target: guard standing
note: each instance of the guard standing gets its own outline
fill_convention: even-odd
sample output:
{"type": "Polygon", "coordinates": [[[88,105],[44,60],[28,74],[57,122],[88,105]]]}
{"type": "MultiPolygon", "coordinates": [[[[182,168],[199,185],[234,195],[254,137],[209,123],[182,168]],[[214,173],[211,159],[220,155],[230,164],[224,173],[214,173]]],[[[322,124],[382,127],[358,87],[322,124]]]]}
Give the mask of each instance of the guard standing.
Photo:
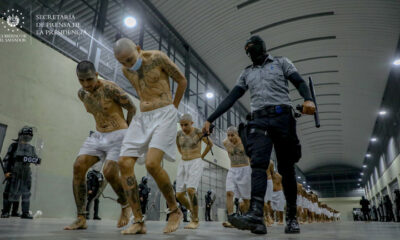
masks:
{"type": "Polygon", "coordinates": [[[242,216],[233,216],[228,219],[231,224],[237,228],[250,231],[257,234],[266,234],[266,227],[263,220],[263,206],[267,183],[267,175],[266,171],[268,167],[271,153],[273,146],[276,152],[278,164],[278,171],[282,176],[283,189],[287,203],[286,222],[285,233],[299,233],[300,229],[296,217],[297,208],[296,204],[297,190],[294,165],[301,157],[301,147],[296,131],[296,121],[293,115],[289,93],[288,80],[295,86],[304,100],[301,113],[308,114],[314,114],[315,106],[308,86],[293,64],[286,57],[274,57],[267,53],[265,42],[258,36],[252,36],[247,41],[245,45],[246,54],[250,57],[253,64],[245,68],[241,74],[236,85],[228,95],[206,121],[202,131],[209,134],[210,124],[228,110],[246,91],[250,89],[251,115],[247,128],[244,132],[239,130],[246,151],[251,160],[252,175],[251,198],[251,205],[249,211],[242,216]]]}

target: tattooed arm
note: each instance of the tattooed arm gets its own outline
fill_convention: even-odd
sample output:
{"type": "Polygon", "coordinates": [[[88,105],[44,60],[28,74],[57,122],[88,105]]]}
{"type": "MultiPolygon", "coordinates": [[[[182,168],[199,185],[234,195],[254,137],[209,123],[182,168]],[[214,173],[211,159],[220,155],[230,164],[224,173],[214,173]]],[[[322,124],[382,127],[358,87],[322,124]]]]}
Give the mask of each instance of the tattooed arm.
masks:
{"type": "MultiPolygon", "coordinates": [[[[207,144],[207,145],[203,153],[202,154],[201,158],[204,159],[205,157],[211,149],[213,145],[212,140],[207,137],[205,138],[203,138],[203,142],[207,144]]],[[[200,138],[202,134],[200,131],[200,138]]]]}
{"type": "Polygon", "coordinates": [[[128,124],[129,125],[133,117],[136,113],[136,108],[131,99],[125,91],[117,85],[116,84],[114,85],[113,83],[112,87],[113,97],[114,101],[124,108],[128,111],[126,120],[128,124]]]}
{"type": "Polygon", "coordinates": [[[178,138],[179,140],[179,135],[177,135],[176,140],[176,142],[177,148],[180,154],[182,155],[182,154],[181,148],[179,142],[178,138]]]}
{"type": "Polygon", "coordinates": [[[85,89],[84,91],[81,87],[81,89],[79,89],[78,94],[79,99],[83,102],[84,98],[86,94],[85,89]]]}
{"type": "MultiPolygon", "coordinates": [[[[87,92],[81,88],[80,90],[79,88],[78,95],[79,98],[82,102],[83,104],[84,102],[85,97],[87,93],[87,92]]],[[[88,112],[88,109],[84,103],[84,106],[87,112],[88,112]]]]}
{"type": "Polygon", "coordinates": [[[161,62],[161,66],[162,68],[168,75],[170,77],[178,84],[177,88],[173,102],[174,106],[178,109],[179,104],[182,98],[187,86],[187,81],[183,74],[182,74],[177,66],[169,59],[167,55],[161,52],[160,54],[161,62]]]}

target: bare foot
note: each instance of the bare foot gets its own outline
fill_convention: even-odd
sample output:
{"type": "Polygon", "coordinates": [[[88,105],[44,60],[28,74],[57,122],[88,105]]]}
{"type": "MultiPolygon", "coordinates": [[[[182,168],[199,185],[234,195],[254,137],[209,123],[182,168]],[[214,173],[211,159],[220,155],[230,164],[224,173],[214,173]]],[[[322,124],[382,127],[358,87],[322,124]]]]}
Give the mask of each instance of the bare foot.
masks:
{"type": "Polygon", "coordinates": [[[281,222],[282,221],[278,222],[278,225],[284,225],[283,221],[281,222]]]}
{"type": "Polygon", "coordinates": [[[264,222],[267,227],[271,227],[272,226],[271,222],[266,219],[265,218],[264,222]]]}
{"type": "Polygon", "coordinates": [[[83,229],[87,229],[87,227],[86,220],[84,216],[78,216],[78,218],[71,224],[65,227],[64,226],[64,230],[74,230],[83,229]]]}
{"type": "Polygon", "coordinates": [[[230,222],[226,221],[227,222],[223,222],[222,225],[227,228],[234,228],[234,227],[230,222]]]}
{"type": "Polygon", "coordinates": [[[122,231],[120,232],[125,235],[132,234],[145,234],[147,231],[146,227],[144,222],[140,223],[134,223],[128,228],[122,231]]]}
{"type": "Polygon", "coordinates": [[[272,226],[274,224],[274,220],[269,216],[267,218],[267,226],[272,226]]]}
{"type": "Polygon", "coordinates": [[[170,213],[168,222],[166,226],[163,231],[165,233],[169,233],[173,232],[177,230],[183,218],[183,214],[179,208],[177,208],[170,213]]]}
{"type": "Polygon", "coordinates": [[[191,221],[188,225],[183,228],[187,229],[197,229],[199,225],[199,221],[191,221]]]}
{"type": "Polygon", "coordinates": [[[119,220],[117,224],[117,227],[120,228],[128,224],[130,217],[132,213],[131,207],[127,206],[129,207],[126,207],[121,209],[121,214],[119,220]]]}

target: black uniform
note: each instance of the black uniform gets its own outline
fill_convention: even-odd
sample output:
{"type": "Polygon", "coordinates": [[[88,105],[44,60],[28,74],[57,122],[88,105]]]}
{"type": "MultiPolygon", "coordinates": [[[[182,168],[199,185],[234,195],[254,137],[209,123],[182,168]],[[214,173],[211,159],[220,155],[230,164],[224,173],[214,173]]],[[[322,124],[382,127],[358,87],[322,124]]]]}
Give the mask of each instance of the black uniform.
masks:
{"type": "Polygon", "coordinates": [[[89,219],[90,206],[93,200],[94,200],[94,210],[93,219],[96,220],[100,220],[102,219],[98,216],[99,208],[99,195],[98,197],[99,190],[101,185],[104,180],[103,176],[101,172],[94,170],[92,170],[87,173],[87,184],[88,196],[86,210],[86,218],[89,219]],[[91,193],[88,192],[91,191],[91,193]]]}
{"type": "MultiPolygon", "coordinates": [[[[15,201],[13,202],[9,201],[9,195],[11,184],[11,179],[7,179],[5,183],[6,184],[4,189],[3,196],[3,207],[1,217],[4,218],[8,218],[10,215],[10,210],[12,205],[12,209],[11,216],[15,216],[17,217],[21,215],[18,213],[19,201],[15,201]]],[[[9,147],[8,151],[4,159],[4,172],[7,173],[12,173],[14,168],[15,162],[13,158],[14,153],[17,149],[18,143],[12,143],[9,147]]]]}
{"type": "Polygon", "coordinates": [[[400,193],[399,189],[397,189],[394,191],[395,197],[394,196],[395,200],[394,201],[396,209],[395,213],[397,220],[397,222],[400,222],[400,193]]]}
{"type": "Polygon", "coordinates": [[[360,201],[360,205],[362,206],[361,210],[363,214],[363,217],[364,221],[369,221],[370,219],[370,211],[369,207],[370,203],[368,200],[363,197],[362,198],[360,201]]]}
{"type": "Polygon", "coordinates": [[[385,215],[383,203],[383,199],[381,199],[379,203],[378,209],[379,213],[379,221],[383,222],[383,220],[384,222],[386,217],[385,215]]]}
{"type": "Polygon", "coordinates": [[[211,213],[211,209],[213,202],[213,200],[211,196],[212,192],[210,191],[209,190],[205,196],[205,202],[206,206],[205,211],[205,220],[208,221],[212,221],[211,216],[210,217],[211,213]]]}
{"type": "Polygon", "coordinates": [[[147,177],[144,176],[142,179],[141,183],[139,185],[139,194],[140,202],[141,206],[142,214],[146,214],[147,205],[148,203],[148,198],[151,190],[147,185],[147,177]]]}
{"type": "Polygon", "coordinates": [[[377,209],[375,205],[373,205],[372,210],[373,215],[373,219],[372,220],[374,221],[378,221],[378,214],[377,209]]]}
{"type": "Polygon", "coordinates": [[[294,66],[287,58],[267,55],[265,43],[259,36],[252,36],[246,43],[245,48],[246,52],[251,58],[253,64],[245,68],[241,74],[236,85],[229,94],[221,103],[207,121],[211,123],[228,110],[249,89],[250,94],[252,113],[249,119],[248,126],[243,132],[239,126],[239,133],[247,153],[251,160],[252,174],[251,179],[251,202],[249,211],[242,216],[233,215],[228,217],[228,221],[234,226],[240,229],[249,230],[254,233],[265,234],[266,229],[263,217],[264,198],[267,186],[267,171],[272,150],[274,146],[278,163],[278,170],[282,177],[283,189],[287,203],[286,224],[285,233],[296,233],[300,232],[296,217],[297,208],[296,204],[297,194],[297,185],[295,177],[295,164],[301,158],[301,148],[296,131],[296,122],[294,118],[289,95],[288,80],[296,87],[305,101],[311,101],[312,97],[307,85],[294,66]]]}
{"type": "Polygon", "coordinates": [[[385,195],[384,198],[384,207],[386,211],[386,221],[389,222],[394,221],[393,209],[393,205],[390,199],[389,195],[385,195]]]}
{"type": "Polygon", "coordinates": [[[17,142],[11,144],[5,158],[6,166],[5,173],[11,172],[11,178],[9,178],[3,197],[3,213],[7,214],[8,213],[12,202],[18,202],[21,197],[21,203],[22,213],[21,218],[32,219],[32,217],[29,213],[32,179],[30,165],[31,163],[40,164],[41,159],[37,155],[35,151],[35,147],[29,144],[33,136],[33,128],[25,126],[18,132],[18,139],[14,140],[17,142]]]}

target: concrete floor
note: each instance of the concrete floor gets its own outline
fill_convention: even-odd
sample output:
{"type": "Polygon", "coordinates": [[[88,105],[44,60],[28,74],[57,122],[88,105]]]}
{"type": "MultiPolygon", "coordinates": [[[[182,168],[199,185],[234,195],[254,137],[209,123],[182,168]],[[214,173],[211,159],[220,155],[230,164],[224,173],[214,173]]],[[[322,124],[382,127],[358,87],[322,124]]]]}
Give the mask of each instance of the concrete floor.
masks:
{"type": "Polygon", "coordinates": [[[164,239],[185,240],[198,240],[205,239],[209,240],[220,239],[227,239],[231,240],[240,239],[305,239],[309,240],[316,239],[320,240],[331,239],[344,239],[348,240],[371,239],[382,240],[399,239],[400,233],[400,223],[380,223],[344,222],[320,224],[312,224],[302,225],[301,234],[293,235],[288,235],[283,233],[283,226],[275,226],[268,228],[268,234],[262,236],[251,234],[250,232],[223,228],[220,222],[201,222],[201,227],[197,230],[187,230],[183,229],[184,223],[177,232],[167,235],[161,233],[165,222],[147,222],[148,233],[144,235],[129,236],[121,235],[115,226],[116,222],[108,220],[96,221],[88,220],[88,230],[70,231],[61,230],[64,226],[72,222],[72,219],[50,219],[42,218],[33,220],[22,220],[18,218],[10,218],[8,219],[0,219],[0,239],[5,239],[9,240],[18,239],[62,240],[73,239],[95,239],[99,240],[106,239],[155,239],[160,240],[164,239]]]}

